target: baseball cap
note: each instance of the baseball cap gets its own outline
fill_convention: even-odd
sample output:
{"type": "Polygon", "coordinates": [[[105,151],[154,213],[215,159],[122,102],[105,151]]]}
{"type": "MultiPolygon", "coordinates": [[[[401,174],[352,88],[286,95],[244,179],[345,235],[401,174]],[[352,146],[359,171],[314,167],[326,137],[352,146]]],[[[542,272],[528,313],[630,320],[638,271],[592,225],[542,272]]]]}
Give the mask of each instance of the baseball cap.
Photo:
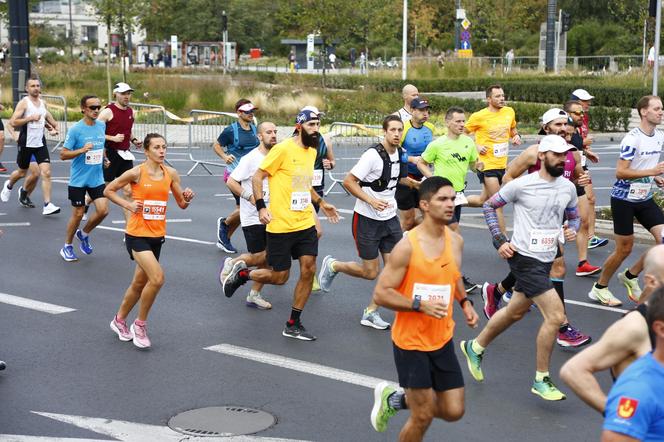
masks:
{"type": "Polygon", "coordinates": [[[562,153],[567,152],[573,148],[573,147],[568,144],[564,138],[558,135],[545,135],[540,141],[538,149],[538,152],[546,152],[550,151],[558,153],[562,153]]]}
{"type": "Polygon", "coordinates": [[[245,103],[237,108],[236,110],[245,113],[249,113],[254,111],[258,109],[257,107],[252,104],[254,103],[245,103]]]}
{"type": "Polygon", "coordinates": [[[116,83],[112,93],[124,93],[130,91],[134,92],[134,89],[130,87],[127,83],[122,82],[116,83]]]}
{"type": "Polygon", "coordinates": [[[417,97],[412,100],[410,104],[411,108],[416,109],[422,109],[429,108],[430,106],[428,101],[424,98],[420,97],[417,97]]]}
{"type": "Polygon", "coordinates": [[[569,115],[563,110],[559,108],[552,108],[545,112],[542,116],[541,125],[545,125],[557,119],[562,118],[568,119],[569,115]]]}
{"type": "Polygon", "coordinates": [[[302,109],[297,115],[295,120],[296,124],[301,124],[306,122],[316,120],[317,122],[320,118],[319,117],[319,113],[317,113],[309,109],[302,109]]]}
{"type": "Polygon", "coordinates": [[[577,89],[573,91],[571,95],[577,99],[582,100],[591,100],[595,97],[591,95],[584,89],[577,89]]]}
{"type": "Polygon", "coordinates": [[[310,111],[318,115],[319,117],[324,115],[325,113],[320,111],[316,106],[309,105],[304,107],[300,110],[300,112],[305,111],[310,111]]]}

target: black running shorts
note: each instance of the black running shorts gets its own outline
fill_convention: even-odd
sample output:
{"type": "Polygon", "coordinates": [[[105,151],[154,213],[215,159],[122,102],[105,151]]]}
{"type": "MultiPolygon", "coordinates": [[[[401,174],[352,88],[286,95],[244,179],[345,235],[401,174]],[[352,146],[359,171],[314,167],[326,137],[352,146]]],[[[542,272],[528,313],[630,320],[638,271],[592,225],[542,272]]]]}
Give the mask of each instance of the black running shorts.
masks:
{"type": "Polygon", "coordinates": [[[464,382],[460,366],[456,356],[453,341],[449,340],[441,349],[428,352],[413,350],[405,350],[398,347],[393,343],[393,352],[400,386],[404,388],[433,389],[438,392],[464,387],[464,382]]]}
{"type": "Polygon", "coordinates": [[[156,259],[159,260],[161,248],[165,241],[165,237],[136,237],[125,233],[125,244],[128,252],[131,259],[134,260],[132,251],[139,252],[148,251],[152,251],[156,259]]]}
{"type": "Polygon", "coordinates": [[[369,260],[378,259],[379,251],[382,253],[390,253],[398,241],[402,239],[403,235],[399,221],[396,215],[390,219],[382,221],[366,217],[356,212],[353,214],[352,227],[352,231],[359,257],[364,260],[369,260]]]}
{"type": "Polygon", "coordinates": [[[611,200],[611,206],[614,228],[614,233],[618,235],[630,236],[634,234],[634,228],[633,223],[635,218],[646,230],[650,230],[653,226],[664,224],[664,214],[652,198],[644,201],[636,202],[632,202],[612,197],[611,200]]]}
{"type": "Polygon", "coordinates": [[[244,226],[243,225],[242,229],[247,247],[249,253],[254,254],[262,252],[266,250],[267,238],[266,230],[266,226],[262,224],[256,224],[258,225],[244,226]]]}
{"type": "Polygon", "coordinates": [[[116,149],[110,148],[107,147],[105,150],[106,156],[109,162],[109,166],[103,168],[104,178],[104,182],[110,182],[132,168],[133,168],[133,160],[126,160],[119,155],[116,149]]]}
{"type": "Polygon", "coordinates": [[[484,184],[484,178],[486,177],[490,177],[497,178],[499,182],[500,185],[502,185],[502,181],[505,174],[505,169],[494,169],[492,170],[478,171],[476,172],[480,183],[484,184]]]}
{"type": "Polygon", "coordinates": [[[93,201],[99,198],[104,198],[103,192],[105,188],[104,184],[101,185],[93,188],[89,187],[80,187],[68,186],[68,197],[73,207],[83,207],[85,204],[85,198],[86,192],[93,201]]]}
{"type": "Polygon", "coordinates": [[[267,232],[267,263],[276,271],[284,271],[290,269],[292,260],[298,259],[303,256],[318,256],[318,238],[316,230],[314,226],[307,229],[299,231],[286,233],[273,233],[267,232]]]}
{"type": "Polygon", "coordinates": [[[397,184],[395,195],[395,198],[397,202],[397,206],[399,210],[408,210],[416,208],[419,208],[419,192],[417,189],[411,188],[405,185],[397,184]]]}
{"type": "Polygon", "coordinates": [[[19,145],[17,155],[17,166],[21,169],[25,170],[29,168],[29,165],[33,156],[35,161],[39,164],[44,163],[50,163],[50,158],[48,149],[45,145],[41,147],[35,148],[31,148],[19,145]]]}
{"type": "Polygon", "coordinates": [[[525,256],[515,252],[512,258],[508,259],[508,263],[516,281],[514,287],[514,291],[523,292],[526,297],[531,298],[540,295],[553,288],[553,285],[550,278],[550,273],[553,262],[545,263],[531,257],[525,256]]]}

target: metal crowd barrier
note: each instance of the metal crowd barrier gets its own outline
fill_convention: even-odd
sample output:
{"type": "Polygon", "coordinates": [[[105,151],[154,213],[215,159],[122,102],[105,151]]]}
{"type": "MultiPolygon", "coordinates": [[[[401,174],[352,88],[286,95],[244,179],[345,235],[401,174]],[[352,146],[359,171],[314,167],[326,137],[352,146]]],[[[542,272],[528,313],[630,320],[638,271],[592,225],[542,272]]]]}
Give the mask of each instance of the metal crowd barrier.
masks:
{"type": "Polygon", "coordinates": [[[375,125],[370,125],[342,122],[333,122],[329,130],[326,134],[330,138],[335,158],[335,168],[328,171],[328,176],[332,184],[323,192],[327,196],[337,184],[348,194],[342,183],[346,175],[357,162],[364,151],[371,146],[381,141],[381,126],[375,125]]]}
{"type": "Polygon", "coordinates": [[[226,126],[237,120],[237,114],[232,113],[193,109],[190,113],[190,121],[188,125],[189,133],[189,159],[195,163],[186,174],[190,175],[199,165],[211,175],[214,173],[207,166],[224,167],[227,166],[214,151],[213,146],[215,141],[226,126]]]}
{"type": "Polygon", "coordinates": [[[140,140],[144,139],[145,136],[150,133],[157,133],[163,136],[167,139],[167,121],[166,112],[163,106],[136,103],[130,102],[129,105],[132,108],[134,117],[134,123],[132,131],[133,135],[140,140]]]}
{"type": "MultiPolygon", "coordinates": [[[[49,135],[48,131],[45,131],[45,135],[47,142],[56,143],[51,152],[54,152],[60,148],[65,139],[68,128],[67,115],[67,104],[64,96],[45,95],[43,94],[39,96],[43,101],[47,110],[58,123],[58,135],[55,136],[49,135]]],[[[21,99],[27,96],[26,92],[19,95],[21,99]]]]}

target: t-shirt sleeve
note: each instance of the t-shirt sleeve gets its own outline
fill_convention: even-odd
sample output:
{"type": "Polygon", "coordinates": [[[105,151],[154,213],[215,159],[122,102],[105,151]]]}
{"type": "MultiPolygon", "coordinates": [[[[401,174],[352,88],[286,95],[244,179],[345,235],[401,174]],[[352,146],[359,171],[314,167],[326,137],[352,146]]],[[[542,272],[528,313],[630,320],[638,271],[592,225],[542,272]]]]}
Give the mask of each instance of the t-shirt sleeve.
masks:
{"type": "Polygon", "coordinates": [[[238,166],[234,169],[230,175],[232,179],[238,182],[241,182],[247,179],[251,176],[249,168],[251,160],[252,161],[256,159],[250,153],[240,159],[238,166]]]}
{"type": "Polygon", "coordinates": [[[622,141],[620,147],[621,151],[619,156],[621,160],[633,161],[638,145],[638,138],[630,133],[625,136],[622,141]]]}
{"type": "Polygon", "coordinates": [[[469,158],[469,163],[473,163],[479,159],[479,155],[474,141],[469,137],[468,137],[467,141],[468,141],[470,149],[469,158]]]}
{"type": "Polygon", "coordinates": [[[231,125],[228,126],[224,128],[224,129],[219,136],[217,140],[217,141],[221,146],[226,147],[230,146],[233,144],[234,140],[233,131],[231,125]]]}
{"type": "Polygon", "coordinates": [[[364,152],[356,164],[351,170],[350,173],[361,181],[363,181],[374,171],[381,175],[382,171],[383,163],[378,152],[372,148],[364,152]]]}
{"type": "Polygon", "coordinates": [[[656,416],[657,406],[657,399],[652,396],[651,387],[636,379],[630,379],[624,382],[617,382],[611,390],[607,399],[603,429],[626,435],[641,440],[647,436],[648,430],[656,416]]]}
{"type": "Polygon", "coordinates": [[[499,191],[498,193],[503,200],[507,202],[512,202],[516,201],[517,196],[521,188],[521,180],[513,180],[504,185],[499,191]]]}
{"type": "Polygon", "coordinates": [[[476,132],[479,128],[480,130],[479,120],[477,116],[477,113],[472,113],[465,125],[465,129],[469,132],[471,133],[476,132]]]}
{"type": "Polygon", "coordinates": [[[428,144],[425,150],[421,155],[421,158],[425,161],[430,164],[434,162],[436,158],[436,152],[437,140],[428,144]]]}
{"type": "Polygon", "coordinates": [[[76,125],[67,131],[67,133],[63,145],[64,149],[73,150],[77,149],[78,135],[79,129],[76,125]]]}
{"type": "Polygon", "coordinates": [[[277,145],[270,149],[270,150],[266,157],[264,158],[259,167],[260,169],[266,171],[271,177],[279,169],[283,161],[286,154],[285,146],[283,145],[277,145]]]}
{"type": "Polygon", "coordinates": [[[511,110],[512,120],[510,125],[510,129],[512,129],[516,128],[517,123],[516,119],[515,112],[512,108],[511,110]]]}

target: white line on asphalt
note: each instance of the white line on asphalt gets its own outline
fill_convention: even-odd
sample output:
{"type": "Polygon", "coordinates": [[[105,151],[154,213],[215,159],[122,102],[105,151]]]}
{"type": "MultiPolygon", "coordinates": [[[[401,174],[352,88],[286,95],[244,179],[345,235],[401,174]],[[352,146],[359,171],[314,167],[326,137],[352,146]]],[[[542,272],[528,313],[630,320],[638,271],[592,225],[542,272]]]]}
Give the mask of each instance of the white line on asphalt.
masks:
{"type": "MultiPolygon", "coordinates": [[[[328,220],[328,217],[324,216],[320,216],[319,219],[322,220],[328,220]]],[[[339,220],[345,220],[346,218],[342,216],[339,216],[339,220]]]]}
{"type": "MultiPolygon", "coordinates": [[[[215,242],[205,241],[195,239],[166,235],[165,238],[175,240],[194,243],[198,244],[211,245],[215,245],[215,242]]],[[[100,226],[95,227],[98,229],[114,231],[125,233],[125,229],[105,226],[100,226]]]]}
{"type": "Polygon", "coordinates": [[[76,309],[74,309],[58,305],[37,301],[27,298],[12,295],[3,293],[0,293],[0,303],[7,304],[51,314],[61,314],[76,311],[76,309]]]}
{"type": "Polygon", "coordinates": [[[337,211],[340,213],[353,214],[354,212],[354,210],[346,209],[342,209],[338,208],[337,211]]]}
{"type": "Polygon", "coordinates": [[[0,213],[0,216],[8,215],[6,213],[0,213]]]}
{"type": "Polygon", "coordinates": [[[284,368],[300,372],[373,389],[379,383],[385,380],[377,378],[301,360],[295,359],[238,346],[222,343],[222,344],[211,346],[203,349],[224,354],[284,368]]]}
{"type": "MultiPolygon", "coordinates": [[[[166,219],[167,224],[168,223],[185,223],[192,222],[192,219],[186,218],[188,219],[179,219],[175,218],[177,219],[166,219]]],[[[127,220],[114,220],[110,222],[113,224],[125,224],[127,220]]]]}
{"type": "Polygon", "coordinates": [[[31,225],[30,222],[13,222],[8,223],[0,223],[0,227],[12,227],[25,226],[29,226],[31,225]]]}
{"type": "Polygon", "coordinates": [[[587,307],[595,309],[610,311],[620,313],[627,313],[628,310],[612,307],[595,304],[579,301],[565,299],[565,303],[587,307]]]}

